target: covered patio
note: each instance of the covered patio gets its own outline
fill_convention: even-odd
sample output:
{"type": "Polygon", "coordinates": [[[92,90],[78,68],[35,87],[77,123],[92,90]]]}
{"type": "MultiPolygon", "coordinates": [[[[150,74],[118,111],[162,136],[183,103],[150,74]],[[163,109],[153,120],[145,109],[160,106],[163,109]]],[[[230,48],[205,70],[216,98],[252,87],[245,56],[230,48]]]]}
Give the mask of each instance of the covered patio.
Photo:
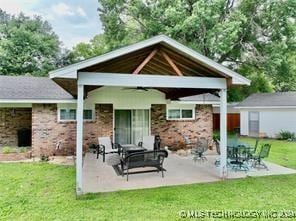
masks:
{"type": "MultiPolygon", "coordinates": [[[[204,181],[211,181],[227,178],[227,172],[226,164],[227,128],[226,119],[227,111],[227,88],[237,85],[249,85],[250,81],[242,76],[219,64],[166,36],[161,35],[111,52],[52,72],[50,73],[50,77],[73,95],[77,97],[77,110],[76,114],[77,126],[76,149],[76,189],[78,194],[94,190],[95,192],[108,191],[109,182],[113,183],[111,179],[107,180],[106,175],[114,172],[112,168],[108,168],[100,162],[95,162],[92,156],[87,155],[83,161],[83,131],[84,125],[83,121],[84,99],[88,97],[88,93],[97,88],[109,86],[114,87],[152,88],[164,93],[167,100],[177,100],[181,97],[206,93],[215,93],[220,95],[220,146],[221,150],[220,159],[220,166],[218,170],[215,166],[209,163],[203,165],[204,169],[198,172],[190,163],[185,164],[173,156],[168,159],[167,170],[170,171],[164,179],[154,174],[145,174],[145,176],[151,176],[151,180],[141,183],[145,181],[130,182],[124,185],[127,187],[141,188],[163,185],[176,185],[182,183],[187,183],[198,182],[202,176],[204,181]],[[93,177],[98,177],[98,182],[92,182],[97,187],[93,187],[89,179],[97,179],[93,177]],[[182,175],[184,171],[191,171],[191,174],[182,175]],[[93,176],[86,175],[93,173],[93,176]],[[172,171],[179,171],[178,173],[172,171]]],[[[120,188],[115,186],[114,190],[120,188]]]]}
{"type": "MultiPolygon", "coordinates": [[[[109,192],[123,190],[139,189],[152,188],[164,186],[182,185],[187,184],[215,182],[221,180],[218,167],[216,167],[214,163],[218,155],[211,152],[207,155],[207,161],[203,162],[194,162],[192,155],[184,156],[180,156],[174,153],[170,153],[164,164],[165,171],[164,174],[164,178],[161,177],[161,173],[142,173],[130,175],[129,181],[126,181],[126,176],[124,177],[116,173],[112,166],[108,165],[101,160],[97,160],[95,154],[87,153],[84,160],[83,171],[84,192],[109,192]]],[[[296,170],[290,169],[273,163],[265,162],[270,170],[260,169],[253,169],[247,172],[243,171],[235,171],[228,168],[227,179],[244,178],[248,176],[262,176],[286,174],[291,174],[296,173],[296,170]]]]}

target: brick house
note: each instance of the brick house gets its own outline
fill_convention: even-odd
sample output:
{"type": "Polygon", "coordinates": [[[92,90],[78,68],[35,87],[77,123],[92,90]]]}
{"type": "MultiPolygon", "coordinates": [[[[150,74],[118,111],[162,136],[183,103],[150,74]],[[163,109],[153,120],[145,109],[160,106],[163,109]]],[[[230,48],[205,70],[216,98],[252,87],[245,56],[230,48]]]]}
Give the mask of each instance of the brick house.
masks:
{"type": "Polygon", "coordinates": [[[226,120],[227,88],[237,85],[249,85],[250,81],[237,73],[183,45],[164,35],[160,35],[72,65],[49,72],[49,78],[15,77],[0,77],[0,117],[1,137],[0,146],[7,142],[15,142],[16,131],[23,126],[20,122],[26,122],[25,127],[31,127],[32,133],[32,146],[34,154],[52,154],[56,152],[63,153],[71,153],[76,152],[76,172],[77,192],[82,192],[82,153],[89,143],[97,143],[97,136],[109,136],[116,142],[123,144],[136,143],[146,135],[159,135],[162,141],[162,145],[171,145],[184,139],[184,135],[192,140],[203,138],[211,139],[213,130],[212,106],[204,100],[187,101],[181,98],[208,93],[219,93],[220,97],[221,165],[220,175],[224,177],[226,168],[226,134],[227,129],[226,120]]]}
{"type": "MultiPolygon", "coordinates": [[[[203,138],[212,139],[212,104],[216,103],[218,98],[212,95],[215,99],[210,100],[200,95],[183,98],[178,101],[170,101],[166,99],[164,93],[151,89],[144,91],[140,89],[129,89],[109,87],[102,87],[91,92],[85,100],[86,105],[85,110],[84,144],[85,148],[90,144],[97,143],[97,136],[110,136],[116,142],[123,144],[140,142],[142,136],[150,134],[161,136],[163,146],[169,146],[184,140],[184,135],[192,140],[203,138]],[[120,130],[130,124],[127,131],[120,130]],[[141,124],[142,128],[138,129],[141,124]]],[[[76,100],[65,90],[49,78],[43,77],[15,76],[0,76],[0,96],[1,101],[0,108],[0,146],[19,146],[17,132],[22,129],[29,129],[31,133],[30,141],[34,155],[73,154],[75,150],[76,140],[76,100]]]]}

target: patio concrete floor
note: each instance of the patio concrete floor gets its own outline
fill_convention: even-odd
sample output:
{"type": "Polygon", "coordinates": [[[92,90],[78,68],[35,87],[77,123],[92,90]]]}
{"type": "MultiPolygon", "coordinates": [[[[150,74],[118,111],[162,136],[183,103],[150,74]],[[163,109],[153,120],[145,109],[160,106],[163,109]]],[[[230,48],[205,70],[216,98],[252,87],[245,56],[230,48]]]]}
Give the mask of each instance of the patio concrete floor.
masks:
{"type": "MultiPolygon", "coordinates": [[[[164,167],[166,170],[164,173],[164,178],[161,177],[161,173],[154,172],[150,173],[131,174],[129,177],[129,181],[126,181],[126,176],[124,177],[117,175],[113,167],[102,162],[102,157],[98,160],[96,159],[96,155],[91,153],[87,153],[84,160],[83,171],[83,192],[108,192],[122,190],[138,189],[177,185],[198,183],[202,183],[220,181],[219,170],[214,164],[215,160],[218,156],[212,155],[207,156],[208,161],[202,162],[194,162],[191,156],[179,156],[170,152],[168,158],[164,162],[164,167]]],[[[249,176],[260,176],[275,175],[296,173],[296,170],[290,169],[273,163],[265,162],[269,169],[270,170],[260,169],[251,169],[249,172],[228,170],[228,179],[243,178],[249,176]]]]}

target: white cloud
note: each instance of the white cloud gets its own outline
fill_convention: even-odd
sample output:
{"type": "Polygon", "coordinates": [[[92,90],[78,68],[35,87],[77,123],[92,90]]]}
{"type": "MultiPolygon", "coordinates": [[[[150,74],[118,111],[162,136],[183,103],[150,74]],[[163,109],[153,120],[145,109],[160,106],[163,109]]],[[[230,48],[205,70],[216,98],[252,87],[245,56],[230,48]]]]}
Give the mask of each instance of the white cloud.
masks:
{"type": "Polygon", "coordinates": [[[33,15],[34,14],[31,10],[30,12],[30,7],[32,4],[36,4],[39,0],[0,0],[0,8],[10,14],[11,14],[15,15],[21,13],[19,12],[24,12],[29,15],[33,15]]]}
{"type": "Polygon", "coordinates": [[[52,6],[51,7],[51,11],[55,14],[59,16],[69,16],[78,15],[82,17],[86,17],[87,15],[86,13],[80,6],[76,7],[68,5],[64,3],[59,3],[52,6]]]}
{"type": "Polygon", "coordinates": [[[53,12],[58,15],[63,16],[70,16],[74,15],[74,13],[70,6],[66,5],[68,4],[63,3],[59,3],[55,5],[54,5],[51,7],[53,12]]]}
{"type": "Polygon", "coordinates": [[[76,10],[79,15],[83,17],[86,17],[86,13],[85,12],[81,7],[77,7],[77,10],[76,10]]]}
{"type": "Polygon", "coordinates": [[[81,42],[88,43],[92,37],[77,36],[73,37],[75,36],[70,36],[66,38],[68,39],[63,42],[63,46],[64,46],[69,49],[70,49],[77,44],[81,42]]]}
{"type": "Polygon", "coordinates": [[[10,14],[16,15],[23,11],[27,16],[37,15],[41,15],[44,19],[49,21],[52,26],[54,31],[60,38],[66,48],[70,49],[75,45],[80,42],[88,42],[95,35],[102,32],[102,28],[99,22],[96,9],[97,1],[81,1],[77,0],[73,1],[58,0],[52,1],[54,0],[0,0],[0,8],[10,14]]]}

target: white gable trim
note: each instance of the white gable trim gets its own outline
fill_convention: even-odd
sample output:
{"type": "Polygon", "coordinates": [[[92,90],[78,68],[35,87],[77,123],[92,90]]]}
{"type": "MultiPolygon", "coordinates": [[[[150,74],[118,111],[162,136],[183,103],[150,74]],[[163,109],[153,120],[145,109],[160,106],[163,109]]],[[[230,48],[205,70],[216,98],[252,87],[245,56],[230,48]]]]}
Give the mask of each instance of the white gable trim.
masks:
{"type": "Polygon", "coordinates": [[[120,56],[136,51],[140,49],[148,47],[159,43],[163,43],[167,46],[180,52],[185,56],[189,57],[195,61],[200,62],[213,68],[219,71],[232,78],[232,84],[239,84],[250,85],[250,80],[229,69],[218,63],[206,57],[170,38],[164,35],[159,35],[143,41],[118,49],[102,55],[79,62],[75,64],[70,65],[63,68],[59,69],[49,72],[51,78],[55,78],[59,77],[64,78],[77,78],[77,70],[103,62],[107,61],[120,56]]]}

